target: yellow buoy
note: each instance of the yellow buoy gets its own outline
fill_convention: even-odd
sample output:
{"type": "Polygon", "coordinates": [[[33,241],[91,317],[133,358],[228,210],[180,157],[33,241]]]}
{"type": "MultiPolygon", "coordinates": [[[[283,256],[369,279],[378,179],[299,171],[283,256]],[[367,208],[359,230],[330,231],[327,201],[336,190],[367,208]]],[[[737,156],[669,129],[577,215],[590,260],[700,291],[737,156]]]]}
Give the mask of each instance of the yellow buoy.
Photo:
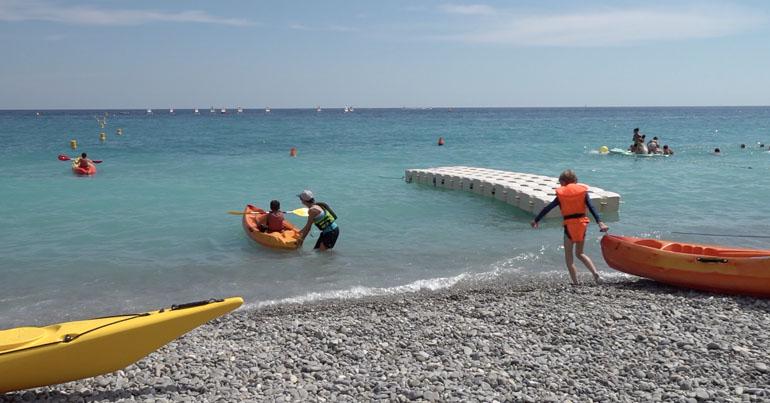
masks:
{"type": "Polygon", "coordinates": [[[71,140],[70,141],[70,145],[71,149],[76,150],[78,146],[77,144],[77,140],[73,139],[71,140]]]}
{"type": "Polygon", "coordinates": [[[602,146],[599,148],[599,152],[603,154],[605,154],[609,152],[609,150],[607,146],[602,146]]]}
{"type": "Polygon", "coordinates": [[[102,141],[105,141],[106,139],[106,134],[105,132],[101,132],[99,135],[99,139],[102,141]]]}

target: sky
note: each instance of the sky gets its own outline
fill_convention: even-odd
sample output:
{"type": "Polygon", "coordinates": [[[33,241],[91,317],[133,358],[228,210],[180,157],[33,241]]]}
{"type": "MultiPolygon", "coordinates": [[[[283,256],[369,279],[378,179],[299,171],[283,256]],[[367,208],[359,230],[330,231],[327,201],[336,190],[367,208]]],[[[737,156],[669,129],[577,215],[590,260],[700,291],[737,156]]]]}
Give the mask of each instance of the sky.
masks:
{"type": "Polygon", "coordinates": [[[490,107],[770,105],[770,3],[763,0],[727,1],[558,1],[554,0],[520,1],[244,1],[122,1],[0,0],[0,109],[64,109],[237,107],[251,108],[376,107],[490,107]]]}

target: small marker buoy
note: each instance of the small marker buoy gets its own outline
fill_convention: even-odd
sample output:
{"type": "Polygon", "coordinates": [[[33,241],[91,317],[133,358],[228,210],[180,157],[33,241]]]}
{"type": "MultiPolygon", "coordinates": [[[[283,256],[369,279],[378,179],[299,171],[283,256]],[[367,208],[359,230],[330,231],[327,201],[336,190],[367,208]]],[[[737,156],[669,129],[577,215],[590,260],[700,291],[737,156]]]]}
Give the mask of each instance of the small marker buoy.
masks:
{"type": "Polygon", "coordinates": [[[602,154],[610,153],[609,152],[609,150],[607,146],[602,146],[599,148],[599,152],[602,154]]]}
{"type": "Polygon", "coordinates": [[[439,137],[438,142],[438,146],[442,146],[446,143],[445,142],[443,137],[439,137]]]}
{"type": "Polygon", "coordinates": [[[69,141],[69,143],[72,150],[76,150],[78,146],[77,144],[77,140],[73,139],[69,141]]]}
{"type": "Polygon", "coordinates": [[[296,157],[297,153],[297,149],[294,147],[293,146],[290,150],[290,156],[292,157],[296,157]]]}
{"type": "Polygon", "coordinates": [[[100,142],[101,141],[105,141],[106,139],[106,134],[105,132],[101,132],[99,135],[100,142]]]}

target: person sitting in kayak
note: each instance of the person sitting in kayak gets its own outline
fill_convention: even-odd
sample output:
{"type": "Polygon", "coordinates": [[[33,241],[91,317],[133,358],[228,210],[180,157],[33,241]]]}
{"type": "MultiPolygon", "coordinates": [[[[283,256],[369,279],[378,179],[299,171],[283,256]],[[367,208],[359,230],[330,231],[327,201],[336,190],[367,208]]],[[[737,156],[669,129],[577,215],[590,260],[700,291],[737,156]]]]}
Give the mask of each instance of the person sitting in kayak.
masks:
{"type": "Polygon", "coordinates": [[[564,239],[565,261],[568,268],[573,285],[578,285],[576,270],[572,254],[574,245],[575,255],[588,269],[592,274],[597,285],[600,281],[600,277],[591,259],[583,253],[585,236],[589,221],[586,215],[586,208],[590,211],[599,227],[601,232],[605,232],[609,229],[603,222],[591,203],[587,186],[577,183],[577,177],[574,171],[566,170],[559,176],[560,187],[556,189],[556,198],[539,213],[531,223],[532,228],[538,228],[540,220],[555,207],[559,205],[564,221],[564,239]]]}
{"type": "Polygon", "coordinates": [[[284,230],[283,220],[284,222],[284,213],[280,209],[280,203],[277,199],[270,202],[270,212],[259,217],[258,222],[258,226],[262,232],[280,232],[284,230]]]}
{"type": "Polygon", "coordinates": [[[313,224],[322,232],[313,248],[322,251],[334,248],[339,235],[339,228],[336,222],[337,216],[327,203],[320,202],[316,202],[313,193],[309,190],[305,190],[298,196],[304,206],[308,207],[308,220],[306,224],[300,232],[300,237],[299,242],[302,243],[309,233],[313,224]]]}
{"type": "Polygon", "coordinates": [[[78,160],[78,167],[83,169],[87,169],[93,164],[91,160],[87,158],[87,153],[83,152],[78,160]]]}

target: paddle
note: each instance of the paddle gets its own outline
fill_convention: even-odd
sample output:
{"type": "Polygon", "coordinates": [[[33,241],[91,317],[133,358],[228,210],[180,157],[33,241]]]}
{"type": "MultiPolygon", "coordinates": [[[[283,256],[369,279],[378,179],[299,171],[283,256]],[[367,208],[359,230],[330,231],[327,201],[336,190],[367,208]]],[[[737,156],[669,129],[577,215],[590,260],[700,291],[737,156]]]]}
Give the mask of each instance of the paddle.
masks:
{"type": "MultiPolygon", "coordinates": [[[[72,160],[72,158],[66,155],[62,154],[61,153],[58,157],[59,160],[62,161],[67,161],[72,160]]],[[[101,160],[91,160],[94,164],[98,164],[104,162],[101,160]]]]}
{"type": "MultiPolygon", "coordinates": [[[[283,211],[283,213],[289,213],[297,215],[297,216],[306,217],[308,216],[308,208],[297,208],[297,209],[290,211],[283,211]]],[[[250,214],[240,211],[232,211],[232,210],[227,212],[228,214],[235,215],[239,215],[250,214]]],[[[262,211],[254,211],[249,213],[251,214],[263,214],[266,212],[262,211]]]]}

